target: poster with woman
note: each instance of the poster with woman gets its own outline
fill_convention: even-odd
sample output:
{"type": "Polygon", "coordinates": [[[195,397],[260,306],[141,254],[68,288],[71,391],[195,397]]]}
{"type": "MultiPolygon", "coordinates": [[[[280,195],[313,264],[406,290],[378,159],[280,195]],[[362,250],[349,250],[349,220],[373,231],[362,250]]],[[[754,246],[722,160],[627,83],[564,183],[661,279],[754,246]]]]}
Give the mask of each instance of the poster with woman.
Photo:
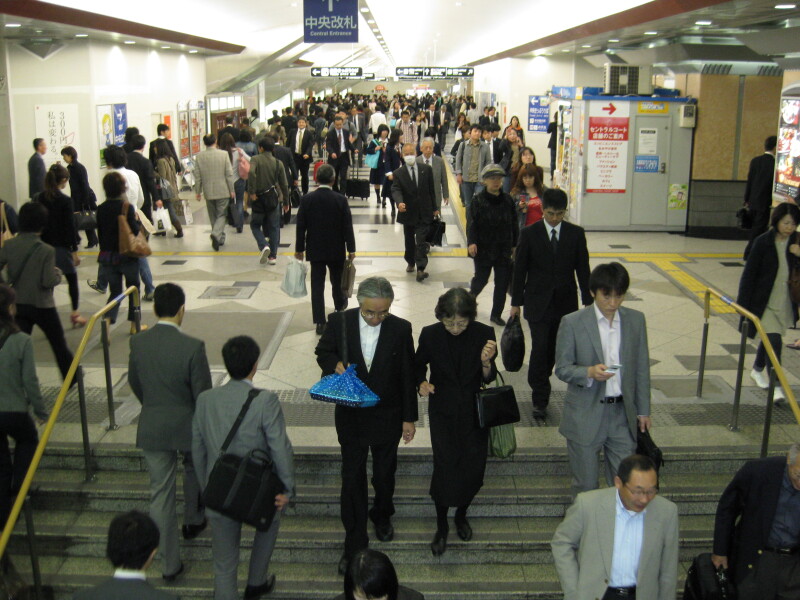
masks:
{"type": "Polygon", "coordinates": [[[105,169],[106,165],[104,158],[103,151],[106,146],[114,144],[114,124],[113,107],[110,103],[105,105],[96,105],[98,142],[100,167],[105,169]]]}
{"type": "Polygon", "coordinates": [[[778,140],[776,152],[776,162],[775,193],[793,198],[797,195],[800,188],[800,99],[786,97],[781,99],[778,140]]]}

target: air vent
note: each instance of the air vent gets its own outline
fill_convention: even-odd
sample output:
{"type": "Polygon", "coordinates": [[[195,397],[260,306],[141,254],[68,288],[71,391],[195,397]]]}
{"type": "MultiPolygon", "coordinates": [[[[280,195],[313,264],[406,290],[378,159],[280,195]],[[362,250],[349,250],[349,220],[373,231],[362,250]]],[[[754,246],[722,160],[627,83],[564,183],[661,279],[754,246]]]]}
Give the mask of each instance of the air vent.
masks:
{"type": "Polygon", "coordinates": [[[652,92],[651,73],[651,68],[637,66],[604,64],[604,92],[609,94],[624,95],[649,94],[652,92]]]}
{"type": "Polygon", "coordinates": [[[729,74],[733,66],[732,64],[709,63],[704,65],[702,70],[702,74],[716,74],[725,75],[729,74]]]}
{"type": "Polygon", "coordinates": [[[760,76],[770,76],[777,77],[783,75],[783,69],[776,65],[765,65],[760,67],[757,74],[760,76]]]}

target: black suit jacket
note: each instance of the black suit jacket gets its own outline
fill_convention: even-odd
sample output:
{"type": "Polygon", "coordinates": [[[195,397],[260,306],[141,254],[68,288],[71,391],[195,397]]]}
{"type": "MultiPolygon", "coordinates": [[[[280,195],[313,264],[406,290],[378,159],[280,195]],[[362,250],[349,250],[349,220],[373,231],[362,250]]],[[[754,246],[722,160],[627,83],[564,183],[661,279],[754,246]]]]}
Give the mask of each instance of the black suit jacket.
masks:
{"type": "Polygon", "coordinates": [[[224,134],[229,133],[233,137],[234,141],[239,141],[240,134],[240,130],[232,125],[227,125],[218,131],[217,136],[217,141],[219,142],[224,134]]]}
{"type": "Polygon", "coordinates": [[[721,496],[716,513],[713,548],[714,554],[729,557],[729,564],[734,579],[738,584],[755,564],[761,549],[766,546],[775,514],[786,465],[786,456],[779,456],[749,461],[738,471],[721,496]]]}
{"type": "Polygon", "coordinates": [[[337,130],[334,126],[331,126],[325,140],[325,145],[328,156],[328,163],[335,167],[349,165],[349,152],[353,152],[354,148],[350,140],[350,134],[348,130],[343,127],[341,131],[345,144],[346,152],[341,153],[337,130]],[[332,154],[336,154],[337,158],[333,159],[332,154]]]}
{"type": "Polygon", "coordinates": [[[128,159],[127,167],[138,174],[141,183],[146,206],[152,206],[152,202],[157,200],[155,184],[155,171],[152,162],[141,153],[134,151],[127,155],[128,159]]]}
{"type": "Polygon", "coordinates": [[[288,115],[281,118],[281,123],[286,131],[288,136],[292,131],[297,129],[297,119],[293,115],[291,116],[288,115]]]}
{"type": "Polygon", "coordinates": [[[763,211],[768,210],[772,202],[772,189],[774,176],[775,160],[774,154],[765,153],[760,156],[753,158],[750,163],[745,193],[745,202],[749,203],[750,207],[755,210],[763,211]]]}
{"type": "Polygon", "coordinates": [[[316,348],[317,361],[324,375],[332,374],[344,355],[343,322],[346,326],[347,352],[348,362],[356,365],[357,376],[381,399],[376,406],[368,408],[351,408],[337,405],[335,409],[335,421],[339,442],[343,444],[357,442],[363,445],[372,445],[400,442],[403,422],[414,422],[419,418],[413,368],[414,353],[411,323],[391,314],[383,321],[371,369],[367,371],[361,349],[359,328],[360,308],[329,314],[328,324],[316,348]]]}
{"type": "Polygon", "coordinates": [[[543,219],[522,230],[515,256],[513,280],[512,306],[524,306],[524,315],[529,321],[536,322],[546,318],[560,319],[564,315],[578,310],[576,275],[580,289],[582,305],[590,305],[593,301],[589,289],[589,258],[584,229],[564,220],[561,225],[558,248],[555,258],[543,219]]]}
{"type": "Polygon", "coordinates": [[[311,130],[307,127],[304,131],[301,142],[301,151],[299,155],[296,152],[297,135],[300,130],[296,129],[287,137],[287,147],[291,150],[295,157],[300,156],[301,160],[303,155],[309,155],[309,160],[312,155],[312,151],[314,144],[314,135],[311,130]]]}
{"type": "Polygon", "coordinates": [[[397,222],[406,225],[414,225],[418,223],[431,223],[433,219],[433,214],[436,209],[433,169],[427,165],[416,163],[418,179],[416,186],[411,178],[408,166],[404,166],[393,172],[392,197],[396,204],[405,203],[405,211],[398,213],[397,222]]]}
{"type": "Polygon", "coordinates": [[[353,254],[356,250],[351,212],[346,197],[328,188],[321,188],[302,197],[297,214],[295,252],[306,252],[307,261],[327,261],[344,260],[345,250],[353,254]]]}
{"type": "Polygon", "coordinates": [[[293,187],[293,182],[298,180],[298,171],[293,152],[289,148],[275,144],[273,152],[275,157],[284,165],[286,173],[287,180],[289,187],[293,187]]]}
{"type": "MultiPolygon", "coordinates": [[[[165,138],[170,149],[171,154],[175,162],[177,174],[183,172],[182,164],[175,150],[173,143],[171,139],[165,138]]],[[[162,138],[157,138],[151,141],[149,147],[149,153],[148,157],[154,167],[155,167],[157,160],[154,147],[156,140],[162,138]]]]}

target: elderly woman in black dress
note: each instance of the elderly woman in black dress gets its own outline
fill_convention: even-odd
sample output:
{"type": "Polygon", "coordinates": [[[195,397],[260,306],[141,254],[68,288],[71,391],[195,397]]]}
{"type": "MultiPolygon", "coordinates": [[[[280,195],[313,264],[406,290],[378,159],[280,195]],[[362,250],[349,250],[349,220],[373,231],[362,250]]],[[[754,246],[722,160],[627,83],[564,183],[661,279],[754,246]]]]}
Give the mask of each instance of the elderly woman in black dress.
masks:
{"type": "Polygon", "coordinates": [[[464,288],[452,288],[439,298],[435,311],[439,323],[422,328],[415,360],[415,373],[419,394],[429,398],[429,412],[434,465],[430,491],[437,513],[437,531],[430,547],[434,556],[439,556],[446,550],[449,527],[447,517],[449,507],[456,506],[455,521],[457,533],[462,540],[469,541],[473,534],[466,517],[467,511],[473,499],[482,486],[488,450],[488,430],[477,427],[475,396],[482,384],[493,381],[496,376],[495,356],[496,346],[494,328],[476,321],[477,305],[475,298],[464,288]],[[430,379],[426,376],[430,366],[430,379]]]}

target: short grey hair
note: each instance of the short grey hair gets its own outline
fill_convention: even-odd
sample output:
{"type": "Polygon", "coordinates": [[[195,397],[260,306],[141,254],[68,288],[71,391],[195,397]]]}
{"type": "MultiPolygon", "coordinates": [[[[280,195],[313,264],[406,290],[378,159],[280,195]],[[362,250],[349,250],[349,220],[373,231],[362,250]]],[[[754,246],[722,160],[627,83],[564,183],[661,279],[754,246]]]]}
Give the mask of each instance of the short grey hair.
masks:
{"type": "Polygon", "coordinates": [[[434,138],[430,137],[425,137],[421,140],[420,145],[420,146],[424,143],[428,142],[432,144],[431,145],[435,146],[435,142],[434,138]]]}
{"type": "Polygon", "coordinates": [[[328,185],[332,184],[335,180],[335,170],[333,166],[327,163],[319,166],[316,178],[318,183],[324,185],[328,185]]]}
{"type": "Polygon", "coordinates": [[[788,454],[789,464],[795,464],[797,461],[799,455],[800,457],[800,442],[795,442],[790,448],[788,454]]]}
{"type": "Polygon", "coordinates": [[[374,276],[363,280],[358,286],[357,295],[357,301],[361,304],[363,300],[376,298],[394,300],[394,293],[391,284],[386,278],[378,276],[374,276]]]}

